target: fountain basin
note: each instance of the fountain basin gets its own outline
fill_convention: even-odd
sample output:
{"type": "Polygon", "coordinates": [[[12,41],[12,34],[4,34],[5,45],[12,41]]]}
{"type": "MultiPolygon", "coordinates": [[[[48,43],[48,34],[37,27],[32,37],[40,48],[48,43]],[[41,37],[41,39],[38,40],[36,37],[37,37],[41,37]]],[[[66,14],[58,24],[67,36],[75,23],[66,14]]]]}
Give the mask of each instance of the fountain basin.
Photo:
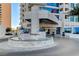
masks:
{"type": "Polygon", "coordinates": [[[43,39],[35,40],[36,39],[28,40],[19,40],[18,37],[15,37],[8,40],[8,46],[14,49],[20,48],[21,49],[22,48],[26,50],[27,51],[32,51],[37,50],[50,48],[56,46],[56,42],[55,44],[52,37],[50,38],[43,39]]]}

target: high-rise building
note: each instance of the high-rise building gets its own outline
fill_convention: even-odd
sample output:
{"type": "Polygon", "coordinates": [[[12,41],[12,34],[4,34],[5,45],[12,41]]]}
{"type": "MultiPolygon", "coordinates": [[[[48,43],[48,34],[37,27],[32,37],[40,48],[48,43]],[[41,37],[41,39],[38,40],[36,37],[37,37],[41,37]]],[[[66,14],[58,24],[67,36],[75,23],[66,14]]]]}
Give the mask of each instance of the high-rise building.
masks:
{"type": "MultiPolygon", "coordinates": [[[[59,16],[57,14],[58,13],[58,7],[56,3],[55,5],[53,3],[54,7],[52,7],[53,9],[51,9],[51,5],[50,4],[46,4],[45,3],[43,4],[43,3],[40,3],[40,4],[33,4],[33,3],[31,4],[30,3],[27,4],[27,3],[22,3],[22,4],[20,4],[20,18],[21,20],[20,21],[22,22],[20,23],[23,26],[25,25],[27,28],[30,28],[31,25],[30,23],[31,23],[31,18],[32,16],[31,16],[32,14],[37,12],[38,13],[38,16],[36,15],[39,18],[37,20],[39,20],[39,27],[40,27],[40,31],[46,30],[45,31],[49,31],[51,35],[52,34],[52,32],[55,32],[56,29],[56,27],[59,21],[58,21],[59,16]],[[33,11],[36,10],[36,8],[34,6],[37,6],[37,9],[38,9],[37,11],[33,11]],[[56,8],[54,9],[54,8],[56,8]],[[34,12],[32,13],[32,12],[34,12]],[[34,8],[33,7],[34,7],[34,8]],[[38,11],[38,12],[37,11],[38,11]]],[[[35,15],[34,16],[35,16],[35,15]]]]}
{"type": "MultiPolygon", "coordinates": [[[[28,28],[30,26],[32,25],[30,23],[31,21],[30,22],[31,18],[29,17],[32,17],[27,15],[30,14],[31,16],[32,12],[31,13],[33,5],[38,5],[39,9],[39,14],[38,12],[39,16],[38,14],[40,21],[40,29],[43,30],[43,29],[48,31],[49,29],[50,33],[55,32],[55,34],[59,34],[60,35],[61,33],[61,36],[63,32],[67,33],[71,33],[71,34],[75,33],[79,33],[79,21],[78,16],[69,16],[68,12],[74,8],[74,7],[79,5],[78,3],[52,3],[42,4],[40,8],[39,5],[41,4],[30,4],[22,3],[24,4],[20,4],[20,8],[21,6],[20,10],[20,14],[21,18],[19,19],[21,19],[21,23],[20,23],[23,27],[26,23],[28,28]]],[[[36,12],[35,10],[34,12],[36,12]]]]}
{"type": "Polygon", "coordinates": [[[2,24],[5,28],[10,27],[11,27],[11,4],[9,3],[0,3],[0,24],[2,24]]]}

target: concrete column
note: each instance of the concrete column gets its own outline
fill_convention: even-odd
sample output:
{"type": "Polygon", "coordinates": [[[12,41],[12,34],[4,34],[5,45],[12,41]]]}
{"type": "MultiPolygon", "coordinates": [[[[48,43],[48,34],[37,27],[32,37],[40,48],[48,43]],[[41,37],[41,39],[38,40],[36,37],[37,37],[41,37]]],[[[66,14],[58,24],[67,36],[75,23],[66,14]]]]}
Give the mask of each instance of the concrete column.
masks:
{"type": "Polygon", "coordinates": [[[61,14],[62,22],[61,33],[61,35],[63,31],[64,33],[64,24],[65,18],[65,14],[61,14]]]}
{"type": "Polygon", "coordinates": [[[62,22],[62,29],[61,27],[62,30],[61,35],[63,31],[64,33],[64,27],[65,15],[65,3],[63,3],[64,8],[63,9],[63,14],[61,14],[62,22]]]}
{"type": "Polygon", "coordinates": [[[72,28],[72,32],[71,32],[73,35],[74,30],[73,26],[72,28]]]}
{"type": "Polygon", "coordinates": [[[31,13],[32,11],[31,18],[31,33],[38,33],[39,31],[39,20],[38,15],[39,7],[35,5],[33,7],[32,5],[31,11],[32,9],[31,13]]]}

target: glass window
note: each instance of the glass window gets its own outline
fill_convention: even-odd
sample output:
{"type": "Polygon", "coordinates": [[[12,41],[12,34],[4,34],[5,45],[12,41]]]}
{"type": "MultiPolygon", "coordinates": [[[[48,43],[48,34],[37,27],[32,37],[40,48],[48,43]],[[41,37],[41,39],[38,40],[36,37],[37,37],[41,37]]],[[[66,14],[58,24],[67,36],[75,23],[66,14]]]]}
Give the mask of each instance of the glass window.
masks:
{"type": "Polygon", "coordinates": [[[0,5],[1,7],[1,3],[0,5]]]}
{"type": "Polygon", "coordinates": [[[39,8],[42,10],[46,10],[51,12],[52,8],[42,7],[39,8]]]}
{"type": "Polygon", "coordinates": [[[75,5],[79,7],[79,3],[78,3],[75,5]]]}
{"type": "Polygon", "coordinates": [[[69,3],[64,3],[67,4],[69,3]]]}
{"type": "Polygon", "coordinates": [[[29,33],[29,29],[25,29],[24,27],[23,32],[24,33],[29,33]]]}
{"type": "Polygon", "coordinates": [[[2,13],[0,10],[0,15],[2,13]]]}
{"type": "Polygon", "coordinates": [[[21,6],[24,7],[24,5],[21,6]]]}
{"type": "Polygon", "coordinates": [[[65,8],[65,11],[68,11],[69,9],[70,8],[65,8]]]}
{"type": "Polygon", "coordinates": [[[75,22],[79,22],[79,17],[78,16],[74,16],[74,18],[75,22]]]}
{"type": "Polygon", "coordinates": [[[52,9],[51,13],[59,13],[59,10],[57,9],[52,9]]]}
{"type": "Polygon", "coordinates": [[[74,22],[74,16],[70,16],[70,22],[74,22]]]}
{"type": "Polygon", "coordinates": [[[27,27],[30,27],[31,25],[32,24],[27,24],[27,27]]]}
{"type": "Polygon", "coordinates": [[[79,34],[79,27],[74,27],[73,30],[74,35],[75,34],[79,34]]]}
{"type": "Polygon", "coordinates": [[[74,8],[74,3],[71,3],[71,8],[74,8]]]}
{"type": "Polygon", "coordinates": [[[67,22],[70,22],[69,19],[70,18],[64,20],[67,22]]]}
{"type": "Polygon", "coordinates": [[[69,33],[73,32],[72,31],[72,28],[68,27],[69,28],[64,28],[64,32],[69,33]]]}
{"type": "Polygon", "coordinates": [[[59,3],[57,3],[57,7],[59,7],[59,3]]]}
{"type": "Polygon", "coordinates": [[[22,11],[24,12],[24,8],[22,11]]]}
{"type": "Polygon", "coordinates": [[[0,17],[1,19],[1,14],[0,17]]]}
{"type": "Polygon", "coordinates": [[[24,17],[24,14],[21,15],[24,17]]]}
{"type": "Polygon", "coordinates": [[[0,10],[1,12],[1,7],[0,10]]]}
{"type": "Polygon", "coordinates": [[[63,11],[63,8],[61,8],[60,11],[63,11]]]}
{"type": "Polygon", "coordinates": [[[64,3],[59,3],[61,5],[64,3]]]}
{"type": "Polygon", "coordinates": [[[78,22],[78,17],[76,16],[74,16],[75,20],[75,22],[78,22]]]}
{"type": "Polygon", "coordinates": [[[57,9],[57,13],[59,13],[59,9],[57,9]]]}
{"type": "Polygon", "coordinates": [[[59,7],[59,3],[49,3],[46,5],[53,6],[59,7]]]}
{"type": "Polygon", "coordinates": [[[70,16],[67,15],[65,15],[65,19],[66,19],[70,16]]]}

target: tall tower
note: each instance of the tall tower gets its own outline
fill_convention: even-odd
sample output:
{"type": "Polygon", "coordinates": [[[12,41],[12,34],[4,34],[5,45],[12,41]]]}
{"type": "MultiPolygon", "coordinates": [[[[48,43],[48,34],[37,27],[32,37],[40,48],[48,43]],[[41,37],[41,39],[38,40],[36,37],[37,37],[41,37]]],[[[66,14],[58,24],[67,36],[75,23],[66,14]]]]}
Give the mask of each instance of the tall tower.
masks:
{"type": "Polygon", "coordinates": [[[0,3],[0,24],[2,24],[5,28],[10,27],[11,27],[11,4],[9,3],[0,3]]]}

